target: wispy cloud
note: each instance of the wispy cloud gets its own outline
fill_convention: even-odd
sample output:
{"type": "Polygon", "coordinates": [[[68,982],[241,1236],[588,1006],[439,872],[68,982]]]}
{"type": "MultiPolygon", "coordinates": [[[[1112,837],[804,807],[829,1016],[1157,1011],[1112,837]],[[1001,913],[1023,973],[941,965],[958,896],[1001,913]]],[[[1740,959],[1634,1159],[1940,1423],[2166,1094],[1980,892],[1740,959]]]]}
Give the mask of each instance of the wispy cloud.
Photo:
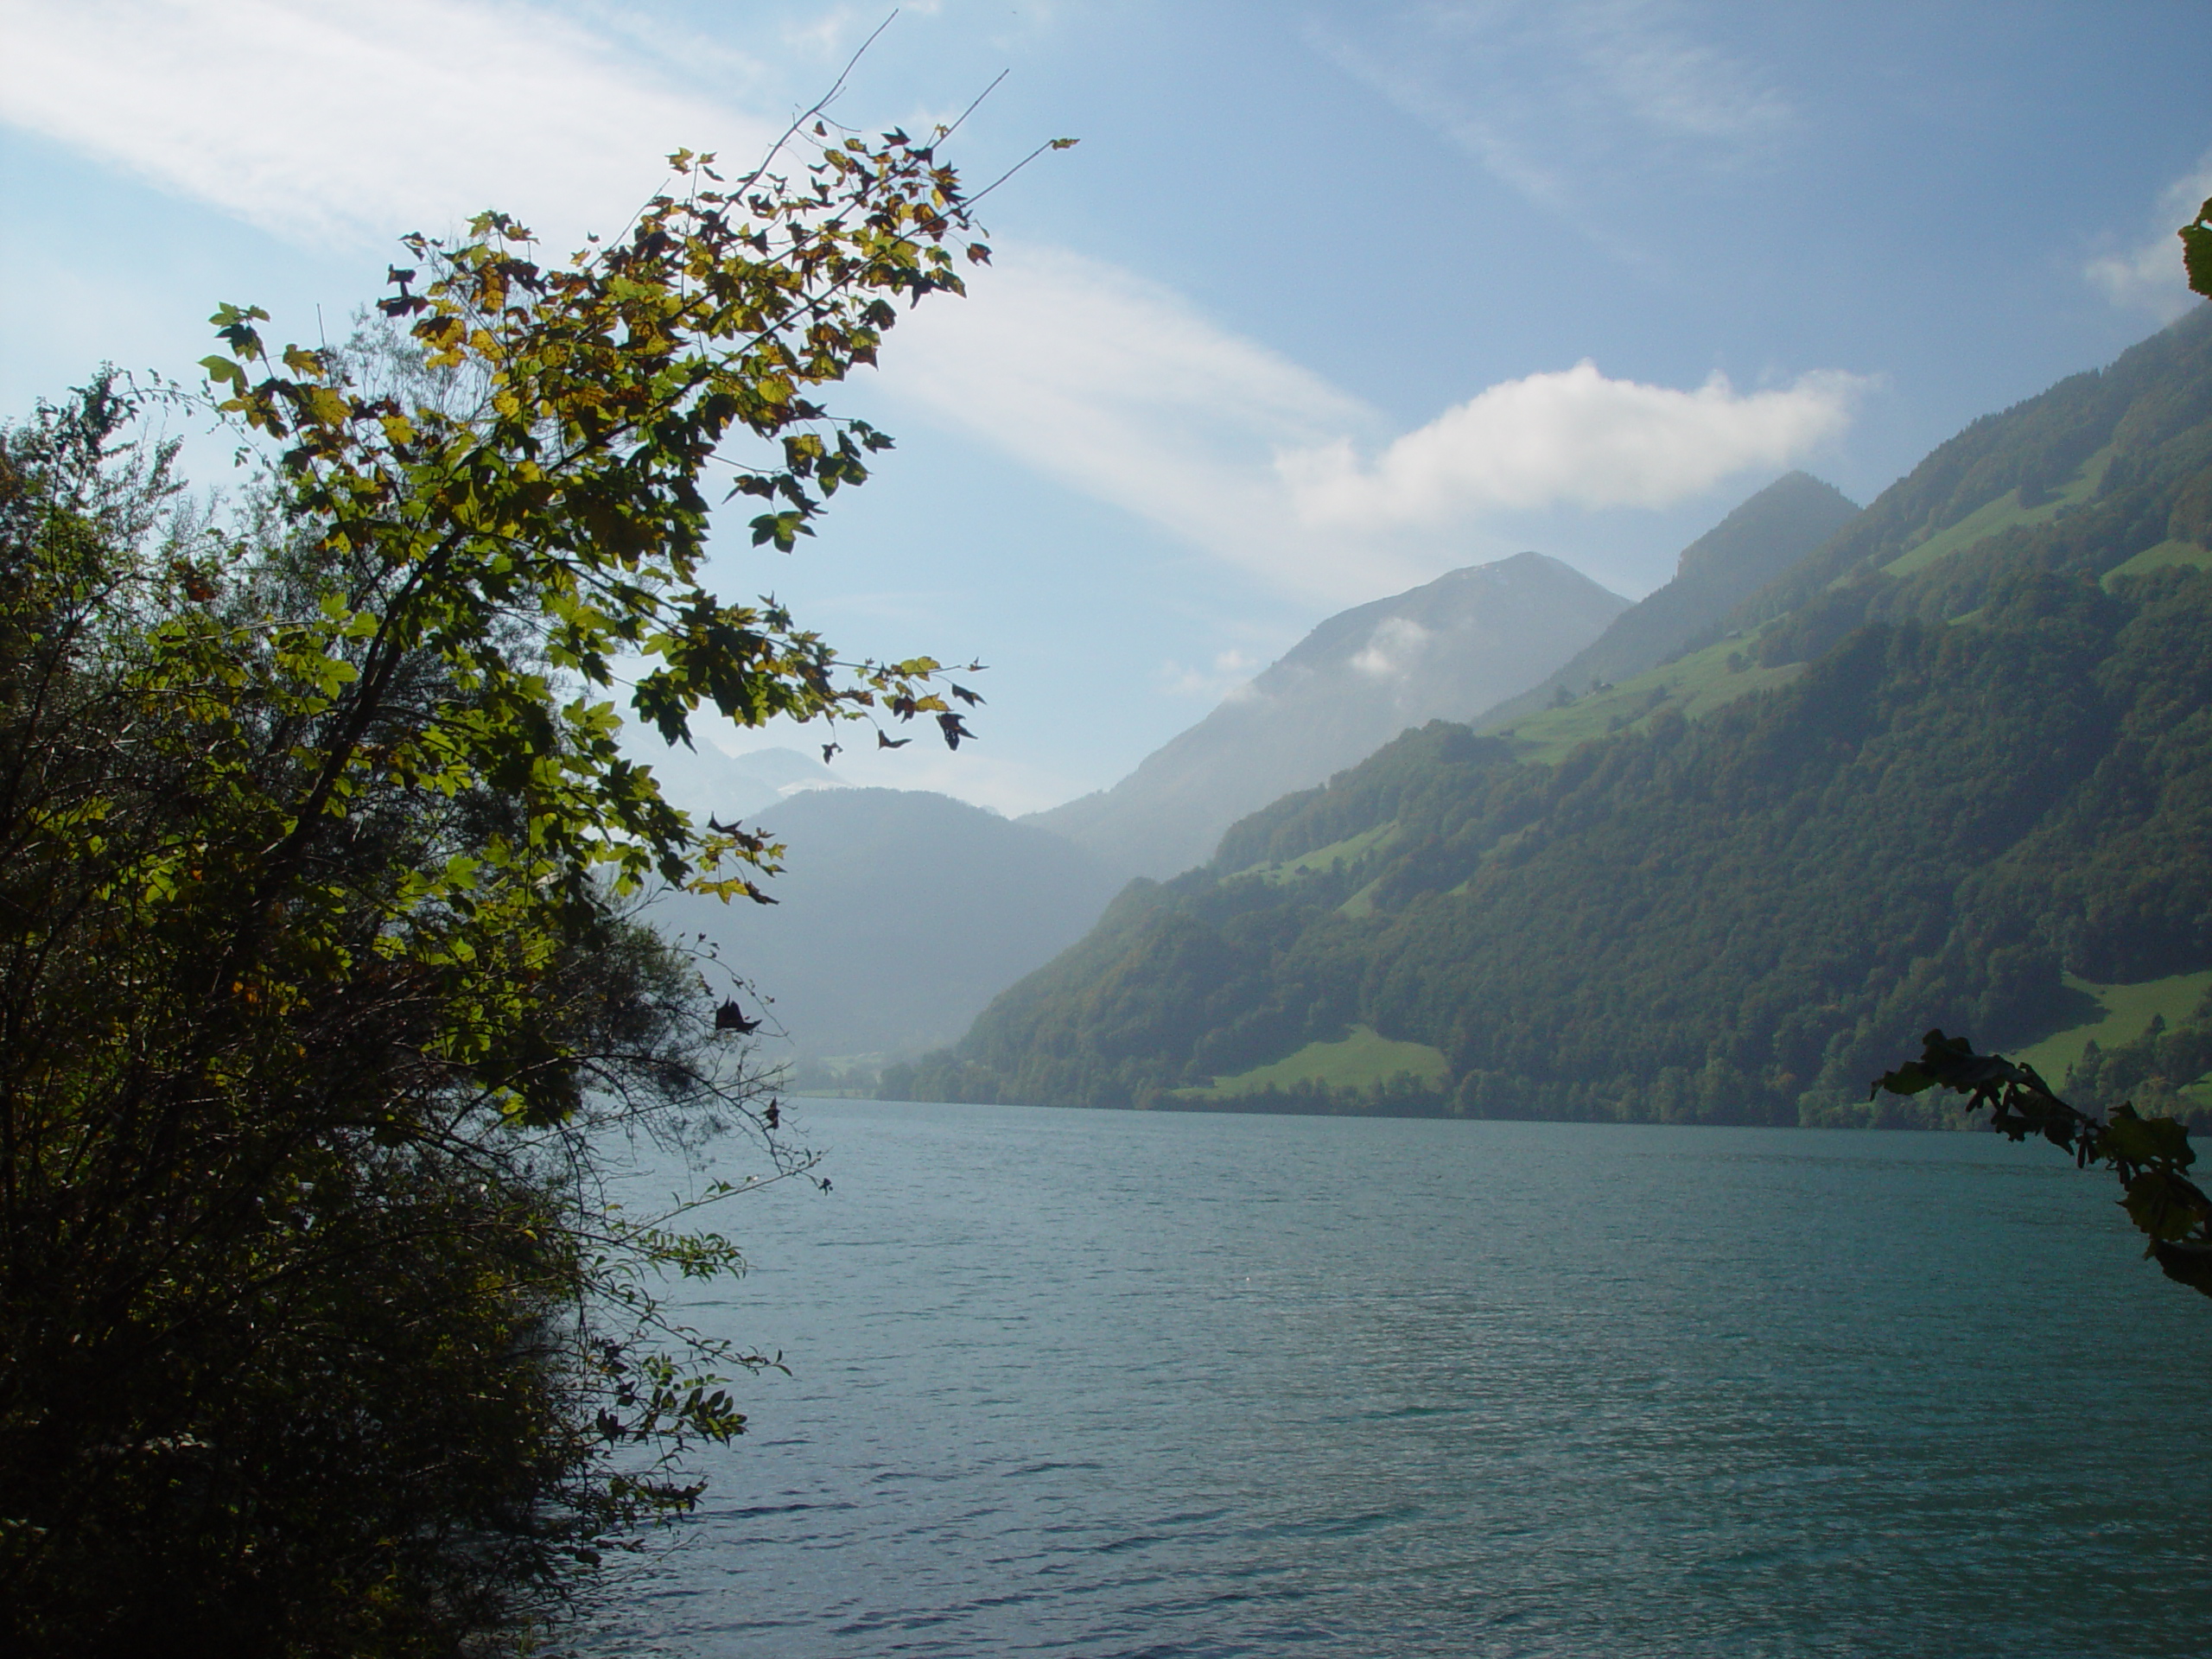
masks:
{"type": "Polygon", "coordinates": [[[1426,652],[1432,632],[1409,617],[1389,617],[1376,626],[1364,647],[1351,658],[1351,666],[1358,672],[1377,681],[1402,678],[1426,652]]]}
{"type": "Polygon", "coordinates": [[[0,0],[0,118],[297,243],[370,244],[410,229],[438,230],[488,205],[512,210],[552,235],[615,228],[657,181],[657,159],[676,147],[725,148],[749,157],[772,137],[766,122],[679,90],[607,38],[545,10],[475,0],[77,0],[67,5],[0,0]]]}
{"type": "Polygon", "coordinates": [[[745,757],[765,748],[786,748],[810,760],[821,757],[824,744],[838,744],[829,761],[837,780],[847,786],[940,791],[1013,817],[1047,808],[1098,785],[1102,780],[1085,772],[1080,755],[1040,763],[1008,753],[988,740],[996,734],[982,721],[987,741],[950,752],[918,725],[909,747],[879,749],[866,726],[796,725],[782,719],[760,728],[738,728],[718,715],[703,712],[692,721],[696,753],[668,747],[647,726],[626,726],[623,742],[632,759],[652,767],[671,798],[691,810],[728,810],[712,796],[716,779],[728,777],[727,759],[745,757]]]}
{"type": "Polygon", "coordinates": [[[1675,506],[1743,474],[1793,465],[1840,435],[1866,382],[1836,371],[1808,374],[1788,385],[1740,393],[1719,376],[1688,391],[1606,378],[1590,362],[1497,384],[1412,431],[1393,435],[1378,413],[1283,357],[1210,321],[1175,295],[1102,263],[1047,249],[1004,251],[1000,267],[978,275],[966,302],[925,309],[903,326],[886,385],[1079,491],[1121,507],[1294,594],[1339,604],[1375,598],[1482,556],[1499,514],[1675,506]]]}
{"type": "MultiPolygon", "coordinates": [[[[1375,428],[1378,418],[1363,404],[1281,355],[1215,325],[1172,292],[1114,266],[1058,251],[1001,248],[997,267],[977,276],[967,302],[923,308],[903,327],[887,381],[895,392],[929,406],[1047,475],[1150,520],[1183,539],[1290,588],[1334,596],[1346,588],[1344,550],[1312,547],[1302,539],[1272,467],[1275,453],[1375,428]]],[[[1389,581],[1412,570],[1385,555],[1389,581]]]]}
{"type": "Polygon", "coordinates": [[[2188,287],[2176,228],[2193,219],[2201,204],[2212,196],[2212,154],[2209,154],[2189,173],[2164,189],[2152,218],[2153,228],[2145,239],[2129,249],[2094,257],[2085,268],[2085,276],[2118,307],[2150,314],[2162,322],[2171,321],[2202,302],[2188,287]]]}
{"type": "Polygon", "coordinates": [[[1795,120],[1790,105],[1767,76],[1745,60],[1696,38],[1683,22],[1654,0],[1590,0],[1586,3],[1547,9],[1571,58],[1624,115],[1649,132],[1714,146],[1714,155],[1738,161],[1762,151],[1795,120]]]}
{"type": "MultiPolygon", "coordinates": [[[[931,407],[1033,469],[1140,517],[1288,594],[1338,604],[1373,597],[1506,548],[1484,538],[1484,514],[1535,506],[1652,505],[1678,501],[1739,472],[1786,464],[1834,434],[1846,418],[1851,383],[1834,375],[1745,395],[1718,381],[1686,391],[1607,379],[1590,365],[1495,385],[1414,432],[1395,435],[1378,412],[1296,362],[1123,269],[1062,251],[1005,246],[967,303],[925,306],[900,327],[883,378],[889,390],[931,407]]],[[[738,104],[699,97],[660,48],[628,35],[618,4],[575,0],[564,10],[485,0],[0,0],[0,118],[139,174],[159,187],[303,243],[373,243],[410,228],[442,229],[486,204],[517,211],[552,240],[621,224],[675,145],[716,146],[748,158],[772,137],[773,77],[741,57],[715,59],[712,73],[738,104]]],[[[1788,112],[1751,73],[1685,36],[1644,0],[1587,0],[1557,11],[1521,4],[1446,7],[1422,15],[1439,38],[1528,41],[1573,66],[1586,99],[1625,109],[1639,130],[1721,150],[1758,143],[1788,112]]],[[[812,62],[850,51],[868,14],[840,0],[815,11],[791,10],[779,49],[812,62]]]]}
{"type": "Polygon", "coordinates": [[[1212,702],[1248,681],[1264,665],[1264,660],[1241,649],[1232,648],[1217,652],[1208,665],[1196,666],[1169,660],[1161,665],[1160,678],[1161,687],[1173,696],[1212,702]]]}
{"type": "Polygon", "coordinates": [[[1608,240],[1600,210],[1629,197],[1654,173],[1720,175],[1769,162],[1798,123],[1791,101],[1762,67],[1702,39],[1683,7],[1661,0],[1462,0],[1459,3],[1402,8],[1379,20],[1363,10],[1357,26],[1316,25],[1312,38],[1338,64],[1468,152],[1503,183],[1547,209],[1574,219],[1601,240],[1608,240]]]}
{"type": "Polygon", "coordinates": [[[1586,359],[1571,369],[1503,382],[1390,443],[1371,463],[1363,463],[1350,440],[1282,454],[1276,462],[1300,519],[1310,524],[1347,528],[1395,524],[1432,524],[1497,509],[1668,507],[1700,493],[1736,473],[1783,466],[1841,434],[1864,380],[1835,372],[1808,373],[1787,388],[1739,394],[1719,374],[1691,391],[1606,378],[1586,359]]]}

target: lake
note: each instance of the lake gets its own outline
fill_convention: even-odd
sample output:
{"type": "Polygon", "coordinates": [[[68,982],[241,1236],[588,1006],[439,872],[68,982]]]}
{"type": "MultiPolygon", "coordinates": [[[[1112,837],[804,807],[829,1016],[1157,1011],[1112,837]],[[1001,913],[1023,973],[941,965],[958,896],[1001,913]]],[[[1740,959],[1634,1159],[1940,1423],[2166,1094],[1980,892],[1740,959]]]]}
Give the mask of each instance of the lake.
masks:
{"type": "Polygon", "coordinates": [[[834,1190],[785,1184],[727,1209],[753,1270],[696,1302],[695,1323],[785,1356],[795,1375],[742,1382],[752,1432],[705,1465],[715,1484],[677,1548],[630,1576],[594,1650],[730,1656],[1058,1656],[1158,1659],[1224,1656],[2197,1656],[2212,1650],[2212,1309],[2144,1261],[2110,1177],[1993,1136],[1135,1113],[808,1101],[791,1111],[834,1190]]]}

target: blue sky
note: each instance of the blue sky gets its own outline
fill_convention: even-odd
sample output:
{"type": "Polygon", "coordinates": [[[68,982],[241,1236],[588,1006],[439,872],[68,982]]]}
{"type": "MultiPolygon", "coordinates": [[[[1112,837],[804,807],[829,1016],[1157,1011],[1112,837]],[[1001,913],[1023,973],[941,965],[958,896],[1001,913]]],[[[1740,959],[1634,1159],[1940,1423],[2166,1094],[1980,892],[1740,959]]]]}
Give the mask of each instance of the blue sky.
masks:
{"type": "MultiPolygon", "coordinates": [[[[926,126],[1008,72],[955,147],[971,179],[986,180],[1046,137],[1078,137],[995,194],[984,214],[1000,253],[967,298],[917,312],[846,403],[899,435],[899,451],[796,556],[755,553],[734,532],[715,570],[726,594],[773,591],[849,650],[988,661],[978,745],[840,760],[855,780],[935,788],[1015,812],[1109,784],[1332,610],[1531,546],[1633,596],[1665,580],[1679,547],[1779,472],[1801,464],[1865,501],[1961,425],[2110,357],[2187,306],[2172,230],[2212,188],[2212,20],[2195,3],[1715,5],[1646,0],[1460,4],[939,3],[902,9],[855,73],[836,111],[855,127],[926,126]]],[[[823,89],[888,6],[394,0],[0,0],[0,185],[7,228],[0,411],[80,381],[100,359],[188,377],[218,300],[264,303],[280,337],[311,340],[374,296],[395,237],[499,204],[565,246],[652,192],[678,144],[744,156],[823,89]]],[[[222,482],[223,450],[195,442],[199,476],[222,482]]]]}

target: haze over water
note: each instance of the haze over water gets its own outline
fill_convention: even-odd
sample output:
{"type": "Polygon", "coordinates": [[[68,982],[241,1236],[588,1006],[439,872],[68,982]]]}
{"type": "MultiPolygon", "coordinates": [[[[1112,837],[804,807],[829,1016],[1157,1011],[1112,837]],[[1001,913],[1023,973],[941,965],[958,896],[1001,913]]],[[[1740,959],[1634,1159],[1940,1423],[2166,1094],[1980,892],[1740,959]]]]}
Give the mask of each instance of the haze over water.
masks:
{"type": "Polygon", "coordinates": [[[791,1185],[747,1199],[729,1217],[755,1268],[695,1311],[702,1326],[786,1355],[797,1375],[744,1386],[754,1432],[709,1467],[715,1484],[683,1548],[627,1584],[599,1651],[743,1656],[1068,1656],[2196,1655],[2211,1647],[2212,1308],[2143,1262],[2108,1178],[1992,1136],[1113,1113],[824,1102],[803,1105],[804,1137],[830,1152],[831,1194],[791,1185]]]}

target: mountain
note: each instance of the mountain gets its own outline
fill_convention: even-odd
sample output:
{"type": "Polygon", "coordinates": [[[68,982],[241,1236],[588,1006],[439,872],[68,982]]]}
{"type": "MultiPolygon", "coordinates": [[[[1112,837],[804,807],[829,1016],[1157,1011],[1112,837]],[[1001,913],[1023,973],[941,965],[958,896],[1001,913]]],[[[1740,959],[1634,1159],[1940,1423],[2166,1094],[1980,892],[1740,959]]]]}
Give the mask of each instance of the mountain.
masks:
{"type": "Polygon", "coordinates": [[[785,747],[767,747],[731,756],[708,742],[692,749],[662,744],[644,728],[626,728],[637,760],[652,767],[667,798],[699,816],[713,813],[726,818],[750,818],[803,791],[844,787],[844,780],[812,754],[785,747]]]}
{"type": "Polygon", "coordinates": [[[937,793],[880,789],[807,789],[759,816],[757,826],[786,845],[785,872],[766,885],[779,903],[766,906],[673,893],[660,899],[651,913],[664,931],[694,939],[704,932],[725,964],[772,1001],[771,1015],[800,1058],[911,1054],[957,1037],[993,996],[1083,935],[1127,877],[1062,838],[937,793]]]}
{"type": "Polygon", "coordinates": [[[1630,678],[1658,666],[1715,628],[1731,610],[1829,540],[1859,509],[1839,491],[1802,472],[1793,472],[1752,496],[1681,553],[1675,578],[1615,618],[1605,632],[1553,675],[1475,717],[1477,730],[1497,730],[1599,685],[1630,678]]]}
{"type": "Polygon", "coordinates": [[[1126,890],[1086,938],[995,1001],[957,1047],[885,1077],[887,1093],[1050,1103],[1455,1112],[1472,1115],[1809,1123],[1929,1121],[1928,1097],[1869,1105],[1866,1084],[1936,1025],[2069,1073],[2092,1104],[2133,1094],[2175,1109],[2211,1109],[2212,849],[2212,308],[2202,308],[2113,363],[1970,427],[1724,619],[1713,643],[1496,734],[1440,721],[1405,735],[1350,771],[1239,822],[1207,868],[1126,890]]]}
{"type": "Polygon", "coordinates": [[[1410,591],[1338,613],[1321,623],[1298,645],[1111,787],[1023,820],[1052,830],[1123,868],[1160,877],[1204,861],[1231,822],[1288,791],[1310,785],[1370,753],[1402,730],[1437,717],[1464,718],[1541,677],[1599,634],[1627,602],[1560,562],[1530,551],[1491,564],[1459,569],[1410,591]]]}

